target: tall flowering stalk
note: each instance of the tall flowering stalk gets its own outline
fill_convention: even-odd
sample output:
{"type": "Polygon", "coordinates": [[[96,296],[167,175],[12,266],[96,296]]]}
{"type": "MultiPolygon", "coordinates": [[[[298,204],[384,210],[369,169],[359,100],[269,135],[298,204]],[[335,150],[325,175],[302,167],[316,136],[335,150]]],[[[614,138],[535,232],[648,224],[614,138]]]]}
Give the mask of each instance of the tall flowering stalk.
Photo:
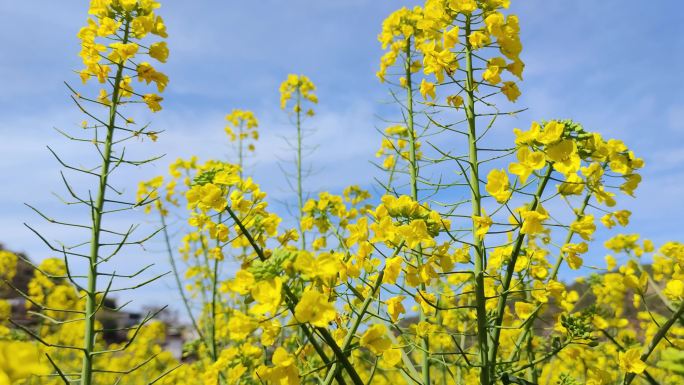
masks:
{"type": "Polygon", "coordinates": [[[255,152],[255,143],[259,139],[258,121],[252,111],[237,109],[233,109],[226,117],[227,124],[224,129],[230,141],[235,144],[237,156],[237,164],[240,168],[240,176],[244,175],[245,161],[247,154],[255,152]]]}
{"type": "MultiPolygon", "coordinates": [[[[102,157],[100,169],[96,175],[99,180],[95,201],[90,203],[92,222],[86,292],[83,362],[80,380],[81,385],[90,385],[93,380],[93,360],[95,356],[103,353],[94,351],[96,314],[109,290],[109,286],[98,301],[98,279],[103,273],[98,269],[101,263],[108,261],[114,255],[104,258],[100,255],[103,245],[101,240],[104,230],[102,221],[105,214],[105,202],[115,203],[106,198],[109,188],[110,173],[121,164],[142,164],[150,161],[134,162],[123,159],[123,152],[117,155],[113,148],[116,144],[144,135],[155,141],[157,132],[121,127],[120,123],[133,124],[132,119],[122,119],[121,106],[136,101],[143,102],[154,112],[160,111],[162,98],[154,93],[141,94],[136,92],[131,84],[133,78],[148,84],[155,83],[158,92],[164,91],[169,78],[164,74],[155,70],[148,62],[137,62],[136,55],[146,47],[141,45],[144,38],[150,33],[163,38],[167,37],[166,28],[161,18],[153,12],[160,5],[154,1],[139,2],[135,0],[117,1],[93,1],[89,11],[97,20],[88,19],[88,26],[81,29],[79,36],[82,42],[81,57],[86,68],[80,72],[84,84],[92,76],[97,77],[99,83],[106,85],[101,89],[96,102],[77,95],[76,103],[87,115],[97,122],[93,125],[95,144],[102,157]],[[107,119],[101,120],[81,104],[80,100],[97,103],[108,109],[107,119]],[[106,132],[104,141],[97,140],[100,129],[106,132]],[[112,41],[107,47],[100,43],[98,39],[112,41]],[[114,77],[109,75],[113,67],[114,77]]],[[[144,53],[161,62],[167,62],[168,50],[165,42],[157,42],[149,46],[144,53]]],[[[149,203],[143,200],[132,204],[122,203],[124,210],[149,203]]],[[[126,232],[114,253],[127,243],[130,232],[126,232]]],[[[117,273],[113,272],[110,284],[117,273]]]]}
{"type": "Polygon", "coordinates": [[[303,182],[306,175],[311,173],[304,170],[303,160],[307,149],[303,143],[305,134],[303,126],[304,117],[314,117],[314,111],[311,107],[304,111],[305,103],[318,104],[318,99],[315,93],[316,88],[312,81],[306,76],[302,75],[290,74],[284,82],[279,86],[280,96],[280,107],[285,110],[289,101],[293,100],[294,103],[291,112],[294,116],[294,123],[296,130],[296,138],[294,143],[287,142],[295,154],[294,164],[295,168],[294,174],[288,172],[283,170],[288,183],[293,189],[296,194],[297,200],[297,219],[299,224],[300,248],[306,249],[306,242],[305,229],[301,222],[303,216],[305,199],[306,199],[303,187],[303,182]]]}
{"type": "MultiPolygon", "coordinates": [[[[89,138],[63,133],[69,140],[93,144],[100,163],[92,168],[70,165],[51,150],[61,165],[70,171],[87,175],[97,180],[93,194],[84,195],[63,176],[64,182],[73,204],[87,207],[91,223],[86,225],[52,221],[79,230],[90,231],[90,240],[75,246],[55,246],[39,234],[52,250],[63,255],[65,269],[61,276],[52,274],[52,278],[68,279],[82,294],[83,302],[75,309],[54,309],[45,304],[33,303],[42,310],[78,314],[81,318],[60,319],[50,317],[51,321],[58,324],[68,322],[82,325],[83,342],[81,346],[61,346],[62,349],[72,349],[82,353],[80,374],[64,370],[51,359],[58,376],[66,383],[78,382],[83,385],[94,384],[97,373],[117,373],[123,376],[128,371],[110,371],[98,367],[97,358],[124,350],[132,343],[141,327],[151,319],[154,314],[149,314],[136,329],[128,343],[118,348],[104,349],[96,344],[99,335],[109,330],[98,326],[97,316],[111,293],[130,290],[147,284],[160,276],[142,282],[115,287],[113,283],[138,277],[145,269],[129,275],[118,273],[116,267],[106,268],[119,251],[130,245],[140,245],[156,233],[137,239],[131,239],[137,226],[132,226],[124,232],[105,227],[105,218],[110,214],[128,211],[151,203],[149,196],[133,202],[117,197],[122,194],[113,186],[112,173],[122,166],[140,166],[156,159],[132,160],[127,158],[122,143],[147,139],[155,141],[159,132],[151,130],[148,124],[139,128],[132,118],[126,117],[123,107],[143,103],[153,112],[161,110],[162,97],[156,93],[141,91],[152,83],[159,94],[167,87],[168,77],[154,68],[144,57],[164,63],[168,57],[169,52],[165,41],[146,42],[149,36],[168,37],[163,19],[154,12],[160,5],[156,1],[116,0],[93,0],[88,12],[92,16],[78,34],[81,41],[81,56],[85,68],[79,72],[84,85],[94,79],[100,89],[95,97],[85,96],[70,86],[73,101],[86,116],[82,128],[93,135],[89,138]],[[71,262],[75,257],[86,261],[86,272],[83,276],[72,274],[71,262]],[[134,84],[144,82],[143,88],[134,84]]],[[[47,346],[52,344],[41,339],[47,346]]],[[[37,210],[44,217],[50,219],[37,210]]]]}

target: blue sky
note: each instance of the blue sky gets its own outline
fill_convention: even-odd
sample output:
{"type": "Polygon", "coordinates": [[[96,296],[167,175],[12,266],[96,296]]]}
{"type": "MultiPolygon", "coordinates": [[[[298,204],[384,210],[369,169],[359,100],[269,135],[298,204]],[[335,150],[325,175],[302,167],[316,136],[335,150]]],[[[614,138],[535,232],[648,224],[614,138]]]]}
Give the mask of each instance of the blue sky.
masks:
{"type": "MultiPolygon", "coordinates": [[[[316,84],[321,102],[311,123],[318,131],[310,140],[321,145],[309,161],[317,164],[319,172],[307,181],[310,190],[338,190],[349,184],[371,185],[375,170],[370,164],[380,139],[375,129],[384,125],[380,118],[396,118],[382,103],[388,99],[387,88],[374,77],[381,51],[376,39],[382,20],[393,10],[408,3],[388,0],[194,1],[166,0],[160,12],[169,27],[171,56],[164,70],[172,79],[165,93],[165,110],[151,117],[154,127],[167,130],[156,144],[146,144],[145,151],[168,154],[168,158],[127,178],[130,182],[164,172],[169,161],[198,153],[205,159],[225,156],[229,150],[223,135],[224,115],[233,108],[253,109],[260,119],[262,139],[252,165],[257,181],[274,197],[287,200],[289,196],[276,162],[288,153],[280,137],[291,132],[286,115],[278,107],[278,85],[290,72],[307,74],[316,84]]],[[[635,199],[625,203],[633,212],[631,231],[640,232],[657,242],[682,238],[681,221],[684,209],[680,201],[684,194],[684,73],[684,26],[675,0],[652,2],[613,0],[552,0],[512,1],[512,11],[520,16],[526,69],[519,106],[530,109],[497,127],[508,136],[513,127],[527,128],[531,120],[571,117],[607,137],[621,138],[645,160],[644,181],[635,199]]],[[[80,215],[63,208],[49,192],[61,192],[57,165],[44,146],[49,144],[76,160],[82,147],[64,141],[52,128],[72,129],[83,120],[70,101],[63,81],[80,82],[72,70],[79,68],[77,32],[86,19],[85,1],[0,0],[0,48],[0,78],[3,82],[0,97],[0,173],[4,178],[0,191],[0,242],[14,250],[27,252],[33,260],[52,255],[21,223],[29,221],[56,239],[73,239],[71,232],[44,225],[22,202],[29,202],[58,217],[72,218],[80,215]]],[[[170,280],[138,294],[139,302],[154,302],[169,292],[170,280]]],[[[153,242],[144,257],[165,267],[165,260],[153,242]]],[[[123,257],[126,264],[138,265],[136,253],[123,257]]]]}

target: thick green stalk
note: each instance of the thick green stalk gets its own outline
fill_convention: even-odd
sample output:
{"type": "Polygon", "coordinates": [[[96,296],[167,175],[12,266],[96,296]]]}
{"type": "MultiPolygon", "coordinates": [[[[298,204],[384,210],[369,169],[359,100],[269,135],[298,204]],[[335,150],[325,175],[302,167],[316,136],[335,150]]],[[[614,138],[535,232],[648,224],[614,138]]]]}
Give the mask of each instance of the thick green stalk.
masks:
{"type": "MultiPolygon", "coordinates": [[[[475,90],[473,60],[473,49],[468,38],[471,32],[471,16],[467,15],[465,23],[465,37],[466,81],[466,98],[465,109],[468,126],[470,180],[472,215],[481,217],[481,198],[479,176],[475,105],[475,90]]],[[[476,304],[478,347],[481,367],[480,374],[480,385],[490,385],[490,368],[488,360],[488,330],[484,288],[485,255],[483,240],[476,235],[476,226],[473,220],[473,241],[475,252],[475,265],[474,269],[476,304]]]]}
{"type": "MultiPolygon", "coordinates": [[[[405,70],[407,97],[406,105],[407,111],[407,128],[409,136],[409,168],[411,195],[412,199],[417,202],[419,201],[418,184],[419,166],[417,160],[417,148],[415,127],[414,120],[414,112],[413,89],[411,67],[411,41],[409,37],[406,41],[405,56],[406,54],[405,70]]],[[[422,338],[421,347],[423,352],[421,370],[422,379],[424,385],[430,384],[430,362],[429,339],[427,335],[422,338]]],[[[416,261],[418,266],[422,266],[422,248],[419,244],[417,252],[416,261]]],[[[425,312],[420,311],[420,320],[421,322],[426,320],[425,312]]],[[[420,287],[423,292],[426,288],[423,282],[420,287]]]]}
{"type": "MultiPolygon", "coordinates": [[[[106,136],[100,171],[97,197],[91,208],[92,226],[88,266],[86,294],[83,356],[80,385],[91,385],[93,374],[93,356],[95,337],[95,326],[97,305],[97,285],[101,227],[105,199],[111,163],[112,148],[114,140],[114,133],[116,126],[117,110],[120,98],[120,83],[123,78],[124,62],[117,64],[117,70],[113,86],[112,100],[110,104],[106,136]]],[[[128,43],[129,25],[127,20],[124,29],[123,43],[128,43]]]]}

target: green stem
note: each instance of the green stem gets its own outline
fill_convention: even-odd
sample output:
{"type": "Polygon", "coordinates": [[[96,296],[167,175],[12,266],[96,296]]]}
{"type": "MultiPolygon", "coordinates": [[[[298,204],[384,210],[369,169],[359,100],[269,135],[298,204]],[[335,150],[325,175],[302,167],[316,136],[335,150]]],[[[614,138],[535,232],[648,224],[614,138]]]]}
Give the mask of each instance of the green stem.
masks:
{"type": "Polygon", "coordinates": [[[412,198],[417,201],[418,199],[418,192],[417,179],[419,171],[419,166],[416,157],[416,137],[414,121],[413,93],[411,67],[411,52],[410,47],[411,41],[407,38],[406,51],[405,50],[406,57],[405,70],[407,94],[407,128],[409,136],[409,146],[410,144],[409,161],[410,185],[412,198]]]}
{"type": "MultiPolygon", "coordinates": [[[[527,358],[529,362],[535,362],[536,358],[536,355],[533,344],[534,336],[531,334],[527,334],[527,339],[525,347],[526,349],[527,358]]],[[[530,379],[532,383],[539,384],[539,372],[537,366],[531,366],[528,370],[530,379]]],[[[533,300],[530,290],[525,290],[525,296],[527,301],[530,302],[533,300]]],[[[529,287],[526,289],[530,289],[529,287]]]]}
{"type": "MultiPolygon", "coordinates": [[[[564,259],[562,252],[560,252],[557,259],[550,276],[550,280],[555,280],[558,274],[561,265],[564,259]]],[[[579,210],[576,214],[576,219],[580,219],[583,217],[590,200],[592,196],[592,193],[588,193],[585,197],[581,206],[579,210]]],[[[572,230],[569,230],[563,245],[570,243],[576,233],[572,230]]]]}
{"type": "MultiPolygon", "coordinates": [[[[123,77],[124,62],[118,64],[113,86],[112,100],[110,105],[105,144],[99,178],[98,193],[92,209],[92,225],[86,294],[83,355],[80,385],[91,385],[93,381],[93,355],[95,339],[95,326],[97,307],[97,291],[98,263],[100,246],[101,224],[111,162],[114,132],[116,128],[117,109],[120,99],[120,84],[123,77]]],[[[129,33],[129,21],[126,20],[122,42],[127,44],[129,33]]]]}
{"type": "MultiPolygon", "coordinates": [[[[351,327],[348,331],[342,344],[341,349],[345,353],[351,344],[356,332],[361,324],[370,304],[378,293],[384,277],[384,269],[378,275],[370,293],[366,297],[363,302],[361,308],[353,322],[351,327]]],[[[338,370],[338,366],[335,361],[331,367],[322,385],[329,385],[331,384],[335,374],[338,370]]],[[[396,256],[403,246],[403,241],[395,250],[392,257],[396,256]]]]}
{"type": "MultiPolygon", "coordinates": [[[[419,165],[417,159],[417,148],[415,126],[414,122],[413,89],[411,67],[411,38],[406,40],[405,56],[406,54],[405,71],[407,94],[407,100],[406,104],[407,112],[407,129],[409,137],[409,169],[411,194],[412,200],[419,202],[418,185],[419,165]]],[[[424,385],[430,384],[430,361],[429,338],[427,335],[421,338],[422,362],[421,369],[422,380],[424,385]]],[[[417,266],[423,265],[422,256],[422,247],[418,245],[416,260],[417,266]]],[[[424,311],[420,311],[420,322],[426,321],[426,315],[424,311]]],[[[422,282],[419,288],[425,292],[426,286],[422,282]]]]}
{"type": "Polygon", "coordinates": [[[163,229],[163,234],[168,256],[169,260],[175,280],[175,282],[185,308],[187,314],[191,321],[193,328],[197,332],[200,339],[206,344],[203,334],[195,318],[184,290],[175,261],[172,250],[165,217],[160,211],[161,222],[163,229]]]}
{"type": "MultiPolygon", "coordinates": [[[[539,304],[525,322],[524,329],[517,340],[514,346],[520,346],[533,325],[541,310],[543,304],[539,304]]],[[[585,197],[580,208],[576,212],[576,218],[579,219],[583,216],[593,194],[590,191],[585,197]]],[[[549,281],[556,279],[561,265],[564,259],[562,252],[559,254],[550,276],[549,281]]],[[[570,243],[576,232],[569,230],[564,241],[563,245],[570,243]]],[[[512,361],[514,356],[515,352],[512,352],[509,357],[508,361],[512,361]]]]}
{"type": "MultiPolygon", "coordinates": [[[[679,308],[667,322],[663,324],[654,336],[648,346],[640,356],[641,361],[646,362],[646,361],[650,355],[655,349],[659,343],[666,335],[669,330],[672,326],[684,313],[684,302],[683,300],[679,308]]],[[[625,377],[623,385],[629,385],[634,379],[636,377],[636,373],[628,373],[625,377]]]]}
{"type": "MultiPolygon", "coordinates": [[[[218,359],[218,342],[216,338],[217,320],[217,308],[218,294],[219,268],[220,260],[216,257],[213,262],[212,277],[211,313],[211,346],[212,358],[215,363],[218,359]]],[[[222,372],[217,379],[217,384],[226,384],[226,379],[222,372]]],[[[222,223],[222,214],[218,214],[218,223],[222,223]]],[[[220,243],[218,237],[216,240],[216,247],[219,247],[220,243]]]]}
{"type": "MultiPolygon", "coordinates": [[[[358,373],[349,360],[347,356],[340,348],[333,337],[325,327],[315,327],[314,329],[323,339],[326,344],[330,347],[338,361],[347,372],[354,385],[365,385],[358,373]]],[[[244,224],[230,207],[226,207],[226,211],[237,225],[241,232],[247,239],[258,258],[262,261],[268,260],[263,251],[244,224]]],[[[314,338],[312,331],[308,328],[307,324],[302,323],[300,326],[319,355],[326,365],[330,362],[323,349],[314,338]]],[[[283,289],[285,296],[287,307],[291,314],[295,314],[295,306],[298,301],[296,296],[288,286],[283,285],[283,289]]],[[[340,385],[346,384],[344,378],[340,373],[337,379],[340,385]]]]}
{"type": "Polygon", "coordinates": [[[304,232],[301,225],[301,220],[303,216],[303,209],[304,203],[302,183],[302,134],[301,117],[302,101],[300,88],[297,86],[297,104],[295,109],[296,113],[297,144],[296,166],[297,170],[297,188],[298,210],[298,222],[300,237],[300,244],[301,250],[305,250],[306,246],[306,241],[304,232]]]}
{"type": "MultiPolygon", "coordinates": [[[[496,318],[492,335],[492,344],[489,351],[490,374],[494,377],[495,373],[496,362],[499,344],[500,335],[507,303],[508,296],[517,260],[520,254],[525,237],[525,234],[519,232],[514,245],[509,262],[506,268],[506,275],[501,286],[501,291],[497,305],[496,318]]],[[[532,211],[537,209],[542,196],[548,182],[553,171],[552,165],[548,163],[547,170],[536,191],[532,201],[528,206],[528,210],[532,211]]]]}
{"type": "MultiPolygon", "coordinates": [[[[467,14],[465,24],[465,40],[466,78],[466,96],[465,111],[468,124],[469,162],[471,172],[469,181],[471,193],[472,216],[481,216],[481,202],[476,125],[475,102],[475,89],[473,59],[473,49],[468,38],[471,32],[471,16],[467,14]]],[[[475,264],[474,271],[476,304],[478,347],[480,358],[480,385],[490,385],[490,367],[487,354],[488,350],[488,332],[486,305],[486,299],[484,291],[484,285],[485,253],[483,240],[476,235],[476,226],[473,220],[473,241],[475,252],[475,264]]]]}
{"type": "MultiPolygon", "coordinates": [[[[625,352],[626,350],[623,346],[604,329],[600,329],[601,333],[611,342],[617,347],[619,352],[625,352]]],[[[646,370],[645,369],[643,373],[647,381],[650,385],[660,385],[656,379],[646,370]]]]}
{"type": "Polygon", "coordinates": [[[212,359],[216,361],[218,357],[217,347],[216,332],[216,317],[217,313],[216,309],[217,303],[217,298],[218,270],[219,260],[215,259],[213,264],[212,275],[212,285],[211,308],[211,327],[210,331],[212,359]]]}

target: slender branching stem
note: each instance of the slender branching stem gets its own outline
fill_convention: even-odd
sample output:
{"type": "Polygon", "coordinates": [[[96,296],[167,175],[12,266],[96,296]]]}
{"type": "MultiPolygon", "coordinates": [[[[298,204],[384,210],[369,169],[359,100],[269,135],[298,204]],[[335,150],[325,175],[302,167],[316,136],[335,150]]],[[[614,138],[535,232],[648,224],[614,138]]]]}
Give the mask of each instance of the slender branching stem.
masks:
{"type": "Polygon", "coordinates": [[[300,238],[300,246],[303,251],[306,247],[306,238],[301,224],[301,220],[303,216],[304,197],[302,183],[303,185],[302,166],[303,168],[302,151],[302,142],[303,140],[301,112],[302,108],[302,97],[300,88],[297,86],[297,103],[295,107],[296,119],[297,140],[296,157],[297,192],[298,208],[298,217],[297,215],[300,238]]]}
{"type": "Polygon", "coordinates": [[[165,216],[160,209],[160,218],[162,226],[164,239],[168,257],[171,266],[177,289],[183,303],[186,313],[192,324],[193,328],[202,342],[206,344],[202,331],[191,309],[189,299],[188,299],[182,284],[177,266],[173,254],[165,216]]]}
{"type": "MultiPolygon", "coordinates": [[[[679,318],[684,315],[684,302],[683,300],[678,309],[658,330],[651,340],[648,346],[645,347],[640,357],[641,361],[645,362],[653,352],[662,339],[665,338],[670,329],[679,318]]],[[[630,385],[636,376],[636,373],[627,373],[624,379],[623,385],[630,385]]]]}
{"type": "MultiPolygon", "coordinates": [[[[358,373],[349,360],[346,354],[342,350],[328,330],[323,327],[315,327],[313,330],[321,335],[326,345],[330,348],[337,359],[348,374],[354,385],[365,385],[358,373]]],[[[266,262],[267,258],[262,249],[244,224],[231,208],[227,206],[226,211],[239,228],[241,233],[247,240],[259,259],[266,262]]],[[[300,326],[323,361],[327,364],[330,362],[322,347],[318,344],[307,324],[302,323],[300,326]]],[[[296,296],[288,286],[283,285],[286,305],[291,313],[295,314],[295,306],[298,302],[296,296]]],[[[341,385],[345,384],[344,378],[340,373],[336,378],[341,385]]]]}
{"type": "MultiPolygon", "coordinates": [[[[354,337],[364,318],[367,313],[370,303],[374,300],[378,293],[382,284],[384,276],[384,269],[378,275],[374,284],[371,290],[367,295],[362,304],[355,319],[353,320],[352,325],[345,336],[341,348],[344,353],[350,347],[354,337]]],[[[338,368],[337,362],[332,364],[332,365],[326,377],[323,382],[323,385],[330,385],[338,368]]],[[[396,256],[403,247],[405,242],[403,242],[396,247],[392,257],[396,256]]]]}
{"type": "MultiPolygon", "coordinates": [[[[468,38],[471,32],[471,16],[467,15],[465,22],[465,40],[466,78],[466,95],[465,110],[468,128],[470,176],[469,180],[471,193],[472,216],[481,216],[481,201],[477,141],[475,102],[475,89],[473,59],[473,49],[468,38]]],[[[487,314],[485,305],[486,299],[484,291],[484,270],[486,265],[484,244],[482,239],[476,235],[476,228],[475,221],[473,221],[473,241],[475,254],[474,269],[477,324],[477,341],[481,365],[480,380],[480,385],[490,385],[490,369],[488,357],[488,327],[487,314]]]]}
{"type": "MultiPolygon", "coordinates": [[[[505,272],[505,276],[501,286],[501,292],[498,299],[495,323],[492,332],[492,341],[489,352],[490,375],[494,376],[495,372],[496,362],[500,340],[501,328],[502,327],[510,288],[515,270],[515,266],[519,256],[522,251],[522,247],[525,237],[525,233],[519,232],[514,244],[510,259],[505,272]]],[[[539,203],[553,171],[552,165],[548,164],[544,175],[540,181],[532,200],[527,208],[529,211],[535,210],[539,207],[539,203]]]]}
{"type": "MultiPolygon", "coordinates": [[[[419,197],[418,181],[419,175],[419,166],[417,158],[417,137],[414,120],[415,110],[414,112],[413,89],[411,67],[411,38],[406,40],[405,56],[406,98],[406,104],[407,114],[406,118],[409,141],[409,169],[411,196],[414,201],[419,202],[419,197]]],[[[422,381],[425,385],[430,384],[430,360],[429,337],[426,335],[421,338],[422,361],[421,370],[422,381]]],[[[422,266],[422,248],[419,244],[416,256],[416,262],[417,266],[422,266]]],[[[424,311],[420,311],[420,322],[426,321],[426,315],[424,311]]],[[[426,288],[424,283],[421,283],[420,288],[424,292],[426,288]]]]}

